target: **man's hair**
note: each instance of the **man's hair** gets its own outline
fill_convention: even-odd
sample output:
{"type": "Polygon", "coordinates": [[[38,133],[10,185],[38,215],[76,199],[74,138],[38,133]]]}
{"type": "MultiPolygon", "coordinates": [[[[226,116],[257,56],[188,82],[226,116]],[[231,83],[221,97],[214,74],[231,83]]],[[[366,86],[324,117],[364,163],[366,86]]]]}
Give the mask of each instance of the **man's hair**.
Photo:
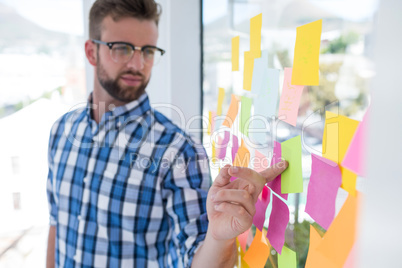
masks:
{"type": "Polygon", "coordinates": [[[89,37],[92,39],[101,39],[101,25],[104,18],[110,15],[115,22],[123,18],[131,17],[136,18],[142,20],[153,20],[158,26],[159,18],[161,13],[161,9],[160,5],[153,0],[97,0],[91,8],[89,16],[89,37]]]}

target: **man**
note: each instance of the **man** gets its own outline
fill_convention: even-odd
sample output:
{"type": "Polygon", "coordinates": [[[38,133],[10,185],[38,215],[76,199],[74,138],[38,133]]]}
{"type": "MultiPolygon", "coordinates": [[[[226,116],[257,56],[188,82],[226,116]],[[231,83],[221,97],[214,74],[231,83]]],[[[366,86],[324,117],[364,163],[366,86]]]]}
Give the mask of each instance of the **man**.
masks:
{"type": "Polygon", "coordinates": [[[47,186],[50,212],[50,225],[48,245],[47,267],[233,267],[236,260],[235,238],[251,226],[257,197],[266,182],[272,180],[287,167],[285,162],[260,174],[249,169],[225,166],[210,188],[209,181],[208,159],[203,148],[193,142],[190,137],[161,114],[151,108],[145,89],[149,81],[152,67],[158,57],[163,55],[164,51],[156,46],[158,35],[157,25],[160,12],[153,0],[97,0],[90,11],[90,39],[85,44],[86,57],[95,70],[95,84],[86,109],[73,111],[60,118],[52,128],[49,144],[49,173],[47,186]],[[239,178],[230,183],[231,175],[239,178]]]}

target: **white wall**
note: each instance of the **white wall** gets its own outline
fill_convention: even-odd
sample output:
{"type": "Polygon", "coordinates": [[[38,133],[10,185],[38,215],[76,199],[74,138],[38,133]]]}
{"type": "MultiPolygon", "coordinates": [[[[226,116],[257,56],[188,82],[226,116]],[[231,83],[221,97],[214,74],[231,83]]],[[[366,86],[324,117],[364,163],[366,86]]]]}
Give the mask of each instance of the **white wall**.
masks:
{"type": "Polygon", "coordinates": [[[402,2],[398,0],[390,0],[388,1],[381,1],[375,29],[375,61],[377,73],[372,89],[372,99],[368,147],[369,158],[368,167],[369,174],[366,183],[366,193],[363,204],[362,214],[359,224],[360,238],[358,250],[358,267],[401,267],[402,237],[402,196],[401,192],[402,186],[401,154],[402,150],[402,124],[401,120],[402,114],[402,91],[400,87],[402,83],[401,67],[402,57],[402,37],[401,33],[402,19],[401,13],[402,9],[402,2]]]}
{"type": "MultiPolygon", "coordinates": [[[[201,113],[201,45],[200,32],[201,28],[200,9],[200,0],[156,0],[162,6],[162,14],[159,25],[159,35],[158,46],[167,51],[158,65],[154,66],[151,79],[147,89],[152,105],[174,121],[175,123],[184,128],[189,119],[201,113]]],[[[85,36],[88,37],[88,14],[94,0],[83,0],[85,29],[85,36]]],[[[86,62],[87,82],[88,92],[92,91],[93,85],[93,68],[86,62]]],[[[200,119],[191,125],[192,129],[196,126],[201,126],[200,119]]]]}

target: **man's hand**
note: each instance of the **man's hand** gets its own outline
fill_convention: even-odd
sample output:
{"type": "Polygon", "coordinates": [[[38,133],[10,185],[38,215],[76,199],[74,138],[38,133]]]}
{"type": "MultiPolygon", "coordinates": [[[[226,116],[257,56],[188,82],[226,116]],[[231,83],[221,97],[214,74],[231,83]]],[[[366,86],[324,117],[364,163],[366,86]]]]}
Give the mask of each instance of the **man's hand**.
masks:
{"type": "Polygon", "coordinates": [[[207,210],[209,221],[209,231],[215,240],[226,240],[234,238],[250,228],[256,210],[255,203],[265,184],[273,180],[287,168],[288,164],[286,161],[282,161],[259,173],[249,168],[235,167],[228,165],[222,168],[209,191],[207,202],[207,210]],[[238,178],[232,182],[230,182],[231,175],[238,178]]]}

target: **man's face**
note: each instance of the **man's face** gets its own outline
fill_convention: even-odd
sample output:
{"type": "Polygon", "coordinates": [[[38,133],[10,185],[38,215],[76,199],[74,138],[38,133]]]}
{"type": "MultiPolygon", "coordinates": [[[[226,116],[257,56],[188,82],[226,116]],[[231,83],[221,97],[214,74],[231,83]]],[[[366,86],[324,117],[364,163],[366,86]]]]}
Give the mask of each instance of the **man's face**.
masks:
{"type": "MultiPolygon", "coordinates": [[[[151,76],[152,65],[144,62],[139,51],[135,51],[131,59],[125,63],[116,63],[111,57],[110,52],[108,47],[104,45],[99,45],[97,52],[96,72],[99,83],[104,90],[112,97],[120,102],[127,103],[139,98],[143,94],[151,76]]],[[[101,41],[108,42],[116,42],[118,41],[127,42],[140,47],[147,45],[151,45],[156,46],[158,35],[158,30],[154,21],[148,20],[140,20],[133,18],[125,18],[121,19],[116,22],[108,15],[102,22],[101,41]]]]}

